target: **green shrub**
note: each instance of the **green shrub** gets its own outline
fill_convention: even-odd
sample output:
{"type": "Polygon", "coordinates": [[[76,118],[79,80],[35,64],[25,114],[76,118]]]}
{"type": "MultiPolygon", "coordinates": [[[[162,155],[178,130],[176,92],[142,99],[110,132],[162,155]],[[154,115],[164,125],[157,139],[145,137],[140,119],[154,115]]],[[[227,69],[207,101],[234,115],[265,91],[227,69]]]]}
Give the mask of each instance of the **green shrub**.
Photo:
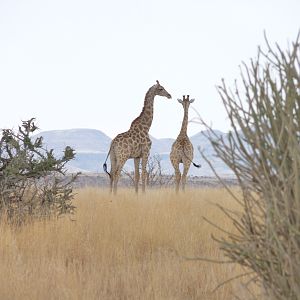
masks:
{"type": "Polygon", "coordinates": [[[66,177],[66,173],[65,164],[75,157],[74,150],[66,146],[62,158],[56,158],[52,149],[48,150],[43,147],[43,137],[32,138],[31,136],[37,129],[33,119],[22,122],[17,131],[9,129],[2,129],[0,144],[0,214],[7,217],[11,220],[22,222],[26,216],[41,217],[53,215],[60,215],[74,212],[74,207],[72,204],[73,193],[72,192],[72,185],[78,174],[66,177]]]}

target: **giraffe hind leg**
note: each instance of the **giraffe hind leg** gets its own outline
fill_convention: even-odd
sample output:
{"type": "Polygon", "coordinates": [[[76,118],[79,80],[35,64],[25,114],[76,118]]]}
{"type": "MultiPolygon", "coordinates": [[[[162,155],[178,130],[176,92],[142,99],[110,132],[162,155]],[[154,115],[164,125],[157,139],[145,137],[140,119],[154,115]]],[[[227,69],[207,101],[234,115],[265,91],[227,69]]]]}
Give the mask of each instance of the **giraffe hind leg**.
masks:
{"type": "Polygon", "coordinates": [[[117,161],[116,156],[114,152],[115,151],[112,151],[110,157],[111,164],[110,179],[110,193],[114,192],[113,191],[113,188],[115,180],[116,173],[117,161]]]}
{"type": "Polygon", "coordinates": [[[182,177],[182,190],[185,191],[186,182],[187,178],[187,176],[190,166],[191,163],[186,161],[184,163],[184,167],[182,177]]]}
{"type": "Polygon", "coordinates": [[[121,172],[124,165],[126,161],[126,159],[122,159],[117,162],[117,165],[114,173],[113,184],[113,192],[116,196],[117,191],[117,187],[121,172]]]}
{"type": "Polygon", "coordinates": [[[175,170],[175,189],[178,194],[179,188],[179,187],[181,179],[181,175],[179,167],[179,163],[172,162],[174,170],[175,170]]]}

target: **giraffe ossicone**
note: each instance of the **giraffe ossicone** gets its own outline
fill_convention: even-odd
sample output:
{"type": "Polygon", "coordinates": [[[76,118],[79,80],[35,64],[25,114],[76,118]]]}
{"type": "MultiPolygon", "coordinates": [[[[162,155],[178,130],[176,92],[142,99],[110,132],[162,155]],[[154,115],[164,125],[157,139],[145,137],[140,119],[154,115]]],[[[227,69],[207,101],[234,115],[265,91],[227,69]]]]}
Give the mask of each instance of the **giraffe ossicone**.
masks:
{"type": "Polygon", "coordinates": [[[184,115],[180,132],[177,138],[174,142],[170,154],[170,159],[172,164],[175,171],[175,180],[176,192],[180,191],[179,190],[180,183],[181,181],[183,191],[185,189],[187,174],[189,169],[192,162],[195,167],[199,168],[202,166],[193,162],[193,146],[187,134],[188,116],[188,112],[190,104],[194,102],[195,99],[189,99],[189,95],[185,96],[184,94],[183,99],[177,99],[180,104],[182,104],[184,111],[184,115]],[[182,176],[179,167],[180,163],[183,163],[183,171],[182,176]]]}
{"type": "Polygon", "coordinates": [[[158,95],[169,99],[172,97],[156,79],[156,84],[150,87],[145,96],[144,105],[142,111],[138,117],[134,120],[132,122],[129,130],[119,134],[112,140],[109,151],[103,166],[104,171],[110,176],[110,191],[116,193],[117,191],[117,186],[121,171],[126,161],[131,158],[134,159],[135,173],[135,191],[138,192],[139,181],[140,177],[139,171],[140,161],[142,164],[142,190],[145,191],[146,180],[147,174],[146,167],[152,143],[149,136],[149,132],[153,118],[153,112],[154,98],[158,95]],[[107,171],[107,166],[106,162],[110,155],[111,168],[110,172],[107,171]]]}

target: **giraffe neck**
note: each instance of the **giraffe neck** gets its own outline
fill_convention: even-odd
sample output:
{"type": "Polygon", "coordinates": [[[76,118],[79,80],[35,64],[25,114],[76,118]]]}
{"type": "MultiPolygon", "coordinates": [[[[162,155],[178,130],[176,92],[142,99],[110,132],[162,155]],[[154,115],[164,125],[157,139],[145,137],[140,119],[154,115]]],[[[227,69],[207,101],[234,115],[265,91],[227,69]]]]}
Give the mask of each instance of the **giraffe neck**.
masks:
{"type": "Polygon", "coordinates": [[[188,116],[188,109],[184,108],[184,115],[181,128],[179,135],[180,136],[187,136],[187,132],[188,116]]]}
{"type": "Polygon", "coordinates": [[[134,128],[139,127],[139,130],[142,131],[149,132],[152,123],[153,117],[153,109],[154,99],[155,95],[151,88],[150,88],[146,94],[145,96],[144,105],[141,114],[133,121],[131,125],[131,129],[134,128]],[[138,126],[139,125],[140,125],[142,126],[138,126]]]}

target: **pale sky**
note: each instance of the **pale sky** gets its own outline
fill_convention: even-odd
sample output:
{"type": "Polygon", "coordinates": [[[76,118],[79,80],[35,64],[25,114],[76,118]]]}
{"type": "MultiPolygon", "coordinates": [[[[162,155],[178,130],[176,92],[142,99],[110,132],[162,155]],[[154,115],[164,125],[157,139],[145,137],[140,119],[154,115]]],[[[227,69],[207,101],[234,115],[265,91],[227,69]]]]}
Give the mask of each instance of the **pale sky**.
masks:
{"type": "MultiPolygon", "coordinates": [[[[18,0],[0,0],[0,93],[1,109],[0,128],[15,128],[23,120],[36,116],[38,125],[42,131],[55,129],[90,128],[101,130],[113,138],[116,134],[128,130],[131,123],[141,112],[146,91],[158,80],[172,96],[172,100],[156,97],[154,109],[154,119],[149,133],[157,138],[169,137],[176,138],[179,132],[183,115],[182,106],[175,100],[185,94],[195,99],[193,106],[201,115],[208,122],[216,129],[227,131],[229,127],[221,101],[215,87],[224,77],[229,85],[233,86],[233,80],[239,77],[239,64],[256,56],[258,45],[264,45],[264,29],[271,43],[277,42],[284,48],[295,39],[300,26],[300,0],[268,0],[262,1],[254,0],[214,0],[210,1],[198,0],[115,0],[105,1],[87,0],[83,1],[69,0],[18,0]]],[[[188,130],[189,136],[203,129],[200,125],[190,123],[188,130]]],[[[190,119],[196,114],[190,108],[190,119]]]]}

